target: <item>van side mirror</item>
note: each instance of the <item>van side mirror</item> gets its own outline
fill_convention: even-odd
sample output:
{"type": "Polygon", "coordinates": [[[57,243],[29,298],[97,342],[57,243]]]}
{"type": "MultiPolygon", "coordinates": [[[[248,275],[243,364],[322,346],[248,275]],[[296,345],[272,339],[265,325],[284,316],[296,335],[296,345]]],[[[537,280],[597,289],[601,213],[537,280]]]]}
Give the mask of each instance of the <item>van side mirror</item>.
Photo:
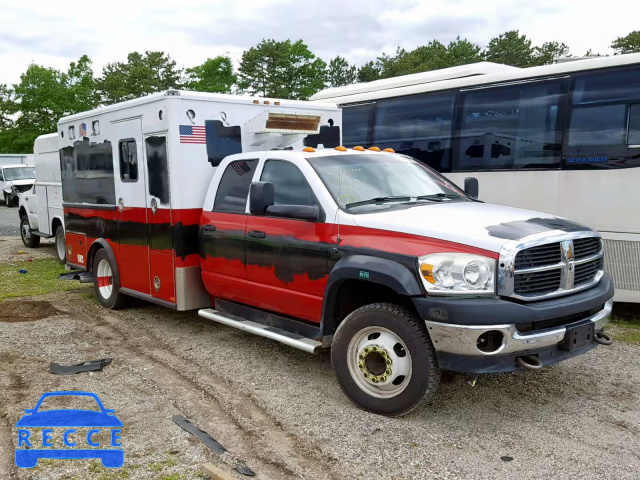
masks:
{"type": "Polygon", "coordinates": [[[274,205],[274,187],[272,183],[266,182],[252,182],[250,186],[249,199],[249,207],[251,215],[265,215],[267,207],[274,205]]]}
{"type": "Polygon", "coordinates": [[[473,177],[466,177],[464,183],[464,191],[471,197],[478,200],[479,190],[479,184],[477,178],[473,177]]]}

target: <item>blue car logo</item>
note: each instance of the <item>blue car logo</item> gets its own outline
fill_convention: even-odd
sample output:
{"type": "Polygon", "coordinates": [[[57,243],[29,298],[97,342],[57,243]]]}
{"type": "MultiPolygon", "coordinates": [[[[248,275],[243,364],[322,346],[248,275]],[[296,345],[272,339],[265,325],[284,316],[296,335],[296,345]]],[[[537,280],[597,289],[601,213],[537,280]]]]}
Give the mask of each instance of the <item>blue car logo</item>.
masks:
{"type": "Polygon", "coordinates": [[[114,414],[114,410],[104,408],[103,404],[95,393],[76,391],[61,391],[46,393],[42,395],[34,408],[25,410],[26,414],[17,422],[18,434],[18,447],[15,453],[15,462],[18,467],[25,468],[34,468],[40,459],[100,459],[104,467],[111,468],[117,468],[122,466],[124,462],[124,453],[120,443],[120,435],[123,424],[114,414]],[[44,400],[51,397],[62,397],[65,396],[89,397],[94,399],[100,410],[69,409],[39,410],[44,400]],[[56,426],[65,428],[62,438],[65,448],[53,449],[53,430],[56,426]],[[100,442],[95,439],[105,428],[110,430],[110,448],[96,448],[101,447],[100,442]],[[76,428],[90,428],[87,432],[85,437],[87,446],[92,448],[74,448],[81,442],[76,428]],[[35,435],[29,428],[41,428],[41,438],[35,435]]]}

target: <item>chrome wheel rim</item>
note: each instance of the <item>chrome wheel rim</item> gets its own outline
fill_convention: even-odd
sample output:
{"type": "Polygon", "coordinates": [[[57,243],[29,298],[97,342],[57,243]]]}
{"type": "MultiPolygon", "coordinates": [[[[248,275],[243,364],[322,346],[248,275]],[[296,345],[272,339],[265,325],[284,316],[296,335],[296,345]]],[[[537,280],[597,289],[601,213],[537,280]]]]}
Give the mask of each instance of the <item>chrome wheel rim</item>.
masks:
{"type": "Polygon", "coordinates": [[[375,326],[362,329],[353,336],[348,346],[347,353],[348,368],[352,378],[359,388],[370,395],[379,398],[392,398],[403,392],[407,387],[410,381],[412,372],[412,360],[408,348],[399,336],[387,328],[375,326]]]}
{"type": "Polygon", "coordinates": [[[28,243],[31,239],[31,234],[29,226],[27,222],[24,222],[22,225],[21,231],[23,239],[28,243]]]}
{"type": "Polygon", "coordinates": [[[99,263],[97,269],[96,274],[97,272],[96,280],[100,294],[104,299],[110,298],[113,290],[113,277],[112,270],[108,261],[103,258],[99,263]]]}
{"type": "Polygon", "coordinates": [[[60,235],[62,236],[56,236],[56,247],[58,256],[60,260],[64,260],[65,258],[66,252],[65,239],[64,235],[60,235]]]}

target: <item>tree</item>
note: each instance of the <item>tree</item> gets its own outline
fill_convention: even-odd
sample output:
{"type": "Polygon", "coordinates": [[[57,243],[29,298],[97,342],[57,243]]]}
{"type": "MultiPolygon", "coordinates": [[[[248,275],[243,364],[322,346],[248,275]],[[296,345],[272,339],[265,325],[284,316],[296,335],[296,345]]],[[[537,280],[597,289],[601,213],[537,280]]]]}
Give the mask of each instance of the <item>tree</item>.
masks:
{"type": "Polygon", "coordinates": [[[534,53],[532,61],[532,65],[546,65],[554,63],[557,59],[562,58],[571,57],[569,48],[566,44],[553,41],[543,43],[543,45],[539,47],[534,47],[534,53]]]}
{"type": "Polygon", "coordinates": [[[524,35],[520,35],[518,30],[512,30],[499,35],[491,39],[484,54],[485,60],[518,67],[527,67],[534,64],[534,51],[531,40],[524,35]]]}
{"type": "Polygon", "coordinates": [[[277,98],[306,99],[324,87],[325,79],[326,63],[315,56],[300,39],[294,43],[289,40],[280,42],[268,38],[243,53],[238,73],[240,89],[250,94],[277,98]]]}
{"type": "Polygon", "coordinates": [[[188,89],[198,91],[220,93],[229,93],[236,82],[236,76],[233,70],[232,60],[226,56],[218,56],[214,58],[209,58],[201,65],[191,68],[186,69],[186,73],[188,78],[186,85],[188,89]]]}
{"type": "Polygon", "coordinates": [[[90,110],[96,108],[100,102],[100,96],[97,87],[97,82],[95,78],[91,67],[92,61],[87,55],[83,55],[77,62],[71,62],[67,75],[66,84],[69,90],[70,98],[69,110],[74,113],[90,110]]]}
{"type": "Polygon", "coordinates": [[[326,74],[328,86],[333,87],[337,87],[355,83],[357,79],[357,68],[353,65],[349,64],[347,60],[340,56],[337,56],[331,60],[328,65],[326,74]]]}
{"type": "Polygon", "coordinates": [[[161,51],[147,51],[143,54],[136,52],[128,53],[127,62],[115,62],[107,64],[103,69],[102,76],[97,82],[103,103],[110,104],[136,98],[156,92],[174,88],[180,88],[181,82],[182,69],[177,68],[176,63],[169,55],[161,51]]]}
{"type": "Polygon", "coordinates": [[[615,55],[621,54],[634,53],[640,52],[640,31],[633,31],[627,35],[623,37],[619,37],[611,43],[611,47],[614,51],[615,55]]]}
{"type": "Polygon", "coordinates": [[[358,82],[368,82],[377,80],[381,78],[381,72],[379,67],[374,61],[368,62],[358,69],[357,76],[358,82]]]}
{"type": "Polygon", "coordinates": [[[0,84],[0,153],[13,153],[17,151],[13,146],[14,123],[13,116],[16,112],[16,105],[14,99],[14,93],[12,89],[5,84],[0,84]]]}

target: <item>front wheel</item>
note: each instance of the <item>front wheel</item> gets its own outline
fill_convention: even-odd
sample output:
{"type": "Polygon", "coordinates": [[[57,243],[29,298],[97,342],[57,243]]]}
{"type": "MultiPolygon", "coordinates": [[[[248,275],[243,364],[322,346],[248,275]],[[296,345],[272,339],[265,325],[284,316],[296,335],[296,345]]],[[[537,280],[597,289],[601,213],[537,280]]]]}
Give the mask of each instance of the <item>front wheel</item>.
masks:
{"type": "Polygon", "coordinates": [[[407,413],[432,396],[439,384],[440,372],[436,362],[435,353],[423,322],[412,312],[395,304],[382,303],[363,306],[349,314],[339,326],[334,336],[331,355],[333,366],[342,389],[353,402],[370,412],[391,416],[399,416],[407,413]]]}
{"type": "Polygon", "coordinates": [[[65,236],[64,229],[61,224],[56,228],[55,235],[55,243],[57,258],[60,264],[65,265],[66,263],[66,241],[65,236]]]}
{"type": "Polygon", "coordinates": [[[105,307],[111,309],[121,309],[125,302],[125,298],[124,294],[120,293],[117,288],[119,281],[116,276],[116,269],[109,257],[106,250],[100,249],[95,255],[93,262],[93,274],[95,291],[99,302],[105,307]]]}
{"type": "Polygon", "coordinates": [[[21,218],[20,227],[20,232],[22,241],[25,246],[29,248],[38,248],[40,244],[40,237],[33,234],[31,229],[27,215],[23,215],[21,218]]]}

